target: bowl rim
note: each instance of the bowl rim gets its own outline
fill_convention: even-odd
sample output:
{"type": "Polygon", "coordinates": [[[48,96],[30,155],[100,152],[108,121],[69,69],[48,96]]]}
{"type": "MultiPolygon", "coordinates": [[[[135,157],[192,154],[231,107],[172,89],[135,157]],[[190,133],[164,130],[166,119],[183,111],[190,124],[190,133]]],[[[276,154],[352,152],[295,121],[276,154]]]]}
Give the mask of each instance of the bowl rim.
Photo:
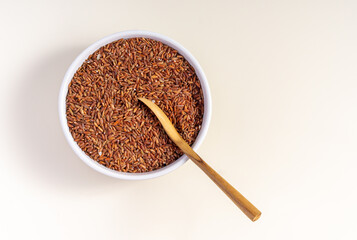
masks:
{"type": "Polygon", "coordinates": [[[58,100],[58,106],[60,122],[63,132],[68,143],[79,158],[90,167],[99,172],[108,176],[125,180],[140,180],[149,179],[165,175],[173,171],[183,165],[189,159],[185,154],[172,163],[162,168],[153,171],[142,173],[129,173],[116,171],[108,168],[100,164],[86,155],[82,149],[77,144],[74,140],[70,132],[67,124],[66,111],[66,98],[68,90],[68,86],[74,75],[77,70],[89,56],[98,49],[103,46],[114,41],[124,38],[143,37],[150,38],[161,42],[175,49],[188,61],[195,70],[201,84],[204,97],[204,113],[202,125],[198,135],[192,146],[192,148],[196,151],[203,141],[207,133],[211,119],[212,105],[211,95],[209,85],[203,70],[198,62],[190,52],[180,44],[174,40],[168,37],[151,31],[135,30],[131,30],[127,31],[123,31],[112,34],[96,41],[79,54],[69,67],[63,79],[60,90],[58,100]]]}

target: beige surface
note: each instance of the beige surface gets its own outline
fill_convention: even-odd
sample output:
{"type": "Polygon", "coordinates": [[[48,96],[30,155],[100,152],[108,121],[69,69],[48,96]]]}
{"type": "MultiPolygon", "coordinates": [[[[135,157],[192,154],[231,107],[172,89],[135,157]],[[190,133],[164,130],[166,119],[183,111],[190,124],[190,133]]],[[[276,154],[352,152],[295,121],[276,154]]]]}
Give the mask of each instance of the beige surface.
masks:
{"type": "Polygon", "coordinates": [[[1,48],[0,64],[2,73],[0,84],[1,95],[0,142],[1,157],[0,164],[0,239],[257,239],[357,239],[357,196],[356,191],[357,173],[357,60],[357,8],[356,1],[222,1],[127,1],[4,1],[0,4],[1,48]],[[255,223],[250,222],[220,190],[192,163],[188,163],[173,173],[156,179],[138,182],[126,182],[107,177],[93,171],[78,159],[67,144],[60,129],[57,114],[57,95],[62,78],[68,66],[80,51],[96,40],[111,33],[129,29],[142,29],[155,31],[174,38],[191,51],[200,62],[210,83],[213,97],[213,117],[208,136],[199,151],[201,156],[263,211],[262,218],[255,223]]]}

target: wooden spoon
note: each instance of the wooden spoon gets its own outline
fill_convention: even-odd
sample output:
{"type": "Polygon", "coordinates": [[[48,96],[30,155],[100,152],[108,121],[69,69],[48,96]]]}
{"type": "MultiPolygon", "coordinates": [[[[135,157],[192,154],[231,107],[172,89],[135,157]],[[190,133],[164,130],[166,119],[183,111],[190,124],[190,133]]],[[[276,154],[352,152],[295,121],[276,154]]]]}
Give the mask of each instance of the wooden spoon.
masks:
{"type": "Polygon", "coordinates": [[[203,170],[220,189],[242,210],[244,214],[254,222],[261,216],[261,212],[240,193],[231,185],[214,170],[197,154],[179,134],[171,122],[165,114],[156,104],[149,100],[144,98],[137,98],[149,107],[154,113],[164,128],[164,129],[173,142],[199,167],[203,170]]]}

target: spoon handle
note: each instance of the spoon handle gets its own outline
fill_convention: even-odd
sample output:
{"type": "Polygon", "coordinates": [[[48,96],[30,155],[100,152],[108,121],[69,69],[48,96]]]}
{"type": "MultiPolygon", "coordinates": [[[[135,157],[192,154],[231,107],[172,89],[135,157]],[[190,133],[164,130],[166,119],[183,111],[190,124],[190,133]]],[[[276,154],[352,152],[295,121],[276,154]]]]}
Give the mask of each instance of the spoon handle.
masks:
{"type": "MultiPolygon", "coordinates": [[[[223,191],[248,218],[254,222],[261,216],[261,212],[251,203],[237,190],[230,184],[220,175],[205,162],[180,136],[179,140],[177,137],[173,136],[172,138],[170,137],[189,158],[204,172],[205,172],[208,177],[223,191]]],[[[164,127],[167,132],[169,130],[164,127]]],[[[170,136],[171,134],[167,134],[170,136]]]]}
{"type": "Polygon", "coordinates": [[[171,122],[166,115],[156,104],[149,100],[144,98],[137,98],[141,101],[151,109],[154,113],[162,125],[165,131],[170,138],[191,160],[206,173],[207,176],[211,178],[211,179],[243,212],[245,215],[253,221],[255,221],[261,216],[261,212],[230,184],[214,170],[197,154],[179,134],[171,122]]]}
{"type": "Polygon", "coordinates": [[[230,184],[220,175],[213,169],[202,159],[200,157],[196,159],[195,158],[191,158],[195,164],[203,170],[206,174],[230,199],[234,202],[236,206],[240,208],[243,213],[251,220],[254,222],[255,221],[261,216],[261,212],[250,202],[237,190],[230,184]]]}

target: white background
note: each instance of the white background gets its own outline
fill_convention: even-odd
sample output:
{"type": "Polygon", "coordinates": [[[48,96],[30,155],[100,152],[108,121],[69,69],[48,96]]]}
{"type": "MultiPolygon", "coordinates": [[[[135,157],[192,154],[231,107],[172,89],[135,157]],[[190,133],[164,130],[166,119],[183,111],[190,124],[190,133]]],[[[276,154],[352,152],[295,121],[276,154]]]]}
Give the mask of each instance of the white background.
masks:
{"type": "Polygon", "coordinates": [[[252,1],[86,1],[0,1],[1,46],[0,111],[0,239],[275,239],[357,239],[357,17],[357,2],[352,0],[252,1]],[[182,44],[197,58],[205,71],[210,84],[213,98],[213,117],[208,135],[198,153],[262,211],[262,217],[255,223],[250,222],[236,207],[193,163],[189,162],[171,174],[152,180],[132,182],[122,181],[104,176],[87,167],[72,151],[66,142],[60,128],[57,113],[57,100],[59,88],[66,69],[78,54],[90,44],[109,34],[131,28],[153,31],[169,36],[182,44]]]}

